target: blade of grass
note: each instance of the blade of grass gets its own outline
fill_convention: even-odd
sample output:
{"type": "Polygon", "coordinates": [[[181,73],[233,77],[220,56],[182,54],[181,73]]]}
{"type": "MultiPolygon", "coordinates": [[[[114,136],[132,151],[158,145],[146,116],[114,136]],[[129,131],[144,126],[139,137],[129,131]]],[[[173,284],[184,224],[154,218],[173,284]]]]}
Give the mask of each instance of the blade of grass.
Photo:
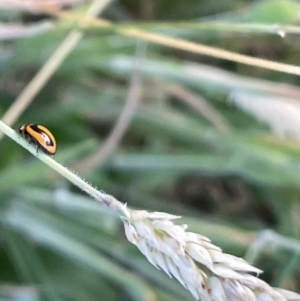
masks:
{"type": "MultiPolygon", "coordinates": [[[[65,39],[39,71],[21,93],[9,109],[2,118],[3,122],[11,126],[15,121],[22,113],[28,106],[34,98],[46,83],[55,71],[57,70],[64,60],[79,42],[83,36],[83,33],[77,30],[73,30],[65,39]]],[[[95,0],[86,13],[88,17],[95,16],[99,13],[109,4],[111,0],[95,0]]],[[[4,133],[0,132],[0,139],[2,139],[4,133]]]]}

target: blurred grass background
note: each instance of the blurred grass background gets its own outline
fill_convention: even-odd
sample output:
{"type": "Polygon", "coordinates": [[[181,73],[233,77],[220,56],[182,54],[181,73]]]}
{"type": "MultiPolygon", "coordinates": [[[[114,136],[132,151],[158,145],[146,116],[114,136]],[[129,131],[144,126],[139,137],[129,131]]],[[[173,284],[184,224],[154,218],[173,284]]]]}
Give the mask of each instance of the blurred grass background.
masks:
{"type": "MultiPolygon", "coordinates": [[[[135,68],[137,40],[117,34],[113,29],[86,28],[82,39],[14,124],[14,129],[24,123],[37,123],[48,127],[57,139],[58,149],[55,159],[74,169],[92,184],[134,207],[182,215],[190,230],[207,236],[225,252],[244,257],[265,272],[261,277],[270,284],[300,292],[300,262],[299,258],[300,204],[299,194],[300,182],[300,93],[298,76],[245,65],[143,42],[144,52],[138,69],[142,76],[141,91],[115,147],[107,144],[128,100],[128,94],[133,88],[130,80],[135,68]],[[90,160],[104,149],[109,153],[94,162],[90,160]],[[278,236],[271,235],[266,229],[277,231],[278,236]]],[[[120,220],[90,199],[4,136],[0,143],[0,300],[28,301],[43,300],[192,300],[191,296],[176,282],[150,265],[137,249],[126,241],[120,220]]],[[[100,16],[115,23],[115,29],[132,27],[225,49],[235,52],[297,66],[299,62],[300,1],[282,0],[198,0],[138,0],[111,1],[100,16]]],[[[44,14],[5,6],[5,1],[0,2],[0,73],[0,114],[4,115],[18,96],[75,25],[71,21],[55,19],[44,14]]],[[[91,2],[73,0],[74,7],[64,7],[83,14],[91,2]]]]}

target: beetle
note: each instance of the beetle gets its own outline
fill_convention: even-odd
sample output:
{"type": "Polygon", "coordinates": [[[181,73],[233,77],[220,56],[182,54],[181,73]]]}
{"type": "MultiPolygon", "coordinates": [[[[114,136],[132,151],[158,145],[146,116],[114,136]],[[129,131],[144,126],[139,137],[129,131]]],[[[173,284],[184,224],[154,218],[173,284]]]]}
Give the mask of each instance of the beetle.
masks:
{"type": "Polygon", "coordinates": [[[20,126],[18,130],[19,134],[31,144],[35,144],[37,151],[37,153],[39,149],[43,151],[45,154],[52,156],[56,153],[56,141],[52,133],[45,127],[41,125],[35,124],[25,124],[21,126],[20,126]]]}

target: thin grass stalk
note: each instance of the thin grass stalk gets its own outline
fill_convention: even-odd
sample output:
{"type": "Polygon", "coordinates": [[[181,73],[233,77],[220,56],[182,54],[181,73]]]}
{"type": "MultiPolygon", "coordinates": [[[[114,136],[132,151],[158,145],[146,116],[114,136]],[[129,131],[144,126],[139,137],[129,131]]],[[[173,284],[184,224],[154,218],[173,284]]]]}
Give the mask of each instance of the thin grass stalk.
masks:
{"type": "Polygon", "coordinates": [[[199,234],[187,231],[187,225],[177,225],[172,222],[180,217],[162,212],[150,212],[142,210],[132,210],[112,196],[93,187],[80,177],[45,154],[37,154],[35,148],[24,139],[20,139],[18,134],[0,120],[0,130],[16,142],[25,148],[54,170],[91,196],[97,201],[119,215],[123,221],[126,236],[129,241],[138,247],[152,265],[163,271],[168,275],[175,278],[193,295],[196,300],[211,301],[300,301],[300,295],[287,290],[272,287],[257,277],[262,271],[242,259],[229,254],[223,253],[221,249],[213,244],[208,238],[199,234]]]}

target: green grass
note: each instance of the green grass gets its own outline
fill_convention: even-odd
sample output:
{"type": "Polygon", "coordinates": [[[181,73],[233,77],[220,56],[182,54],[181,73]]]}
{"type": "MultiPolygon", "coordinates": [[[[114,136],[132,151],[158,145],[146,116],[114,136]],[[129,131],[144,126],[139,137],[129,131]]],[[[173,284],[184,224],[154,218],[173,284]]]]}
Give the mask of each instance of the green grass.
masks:
{"type": "MultiPolygon", "coordinates": [[[[145,43],[146,50],[140,69],[142,73],[142,97],[125,133],[117,147],[104,162],[89,168],[82,166],[77,172],[95,186],[115,196],[132,207],[183,215],[182,223],[187,223],[192,231],[206,235],[226,252],[243,257],[247,254],[249,261],[266,272],[261,277],[270,284],[300,292],[299,245],[300,137],[297,122],[298,105],[293,102],[290,111],[281,105],[292,99],[298,101],[300,94],[298,76],[211,57],[157,44],[145,43]],[[229,130],[223,131],[216,127],[216,120],[204,110],[197,110],[171,87],[179,87],[197,96],[196,102],[204,101],[214,114],[226,122],[229,130]],[[273,249],[259,239],[259,232],[268,229],[274,230],[281,235],[271,242],[273,249]],[[272,101],[268,111],[265,106],[268,100],[272,101]],[[257,236],[260,245],[253,244],[257,236]],[[248,107],[241,100],[246,99],[248,107]],[[289,133],[284,129],[289,125],[289,133]]],[[[111,3],[101,16],[115,22],[110,28],[85,28],[83,38],[20,116],[12,125],[15,129],[22,123],[39,123],[50,129],[56,138],[58,146],[56,159],[71,169],[88,157],[100,152],[122,111],[130,87],[130,79],[135,67],[137,40],[119,33],[132,27],[248,55],[299,66],[298,41],[299,2],[290,0],[255,1],[237,0],[202,1],[180,0],[135,2],[127,0],[111,3]]],[[[95,301],[100,300],[192,300],[189,294],[175,281],[154,268],[125,238],[121,221],[114,215],[94,202],[5,136],[0,143],[0,301],[75,300],[95,301]]],[[[0,111],[2,116],[75,25],[69,21],[57,21],[52,29],[33,36],[6,40],[1,39],[0,64],[0,111]]],[[[26,25],[47,17],[14,10],[0,10],[0,20],[9,23],[22,22],[26,25]]],[[[87,4],[75,8],[81,14],[86,10],[87,4]]]]}

